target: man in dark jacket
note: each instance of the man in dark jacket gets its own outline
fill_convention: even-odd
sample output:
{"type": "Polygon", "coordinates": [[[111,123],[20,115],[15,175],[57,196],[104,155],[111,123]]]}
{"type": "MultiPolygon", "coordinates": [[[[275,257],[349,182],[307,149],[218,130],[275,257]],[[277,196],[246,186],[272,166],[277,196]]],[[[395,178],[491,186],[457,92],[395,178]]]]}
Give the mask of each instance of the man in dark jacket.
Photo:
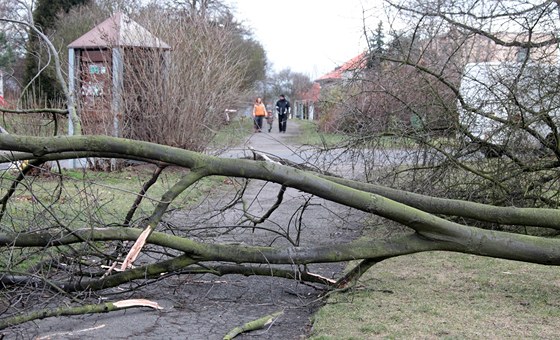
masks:
{"type": "Polygon", "coordinates": [[[276,103],[276,109],[278,114],[279,130],[280,133],[285,133],[287,124],[288,115],[290,111],[290,104],[283,94],[281,94],[279,99],[276,103]]]}

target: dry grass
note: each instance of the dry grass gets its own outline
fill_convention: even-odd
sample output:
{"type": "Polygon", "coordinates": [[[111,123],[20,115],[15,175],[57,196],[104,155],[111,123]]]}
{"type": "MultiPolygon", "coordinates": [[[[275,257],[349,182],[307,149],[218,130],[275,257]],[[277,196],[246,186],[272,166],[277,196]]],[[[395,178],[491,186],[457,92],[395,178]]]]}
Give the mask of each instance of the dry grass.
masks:
{"type": "Polygon", "coordinates": [[[424,339],[445,338],[489,338],[494,339],[517,338],[529,338],[550,339],[557,338],[560,322],[560,280],[557,267],[553,267],[446,252],[431,252],[399,257],[382,262],[370,269],[362,278],[358,286],[349,293],[338,293],[330,298],[328,304],[317,313],[311,339],[365,339],[388,338],[420,338],[424,339]]]}

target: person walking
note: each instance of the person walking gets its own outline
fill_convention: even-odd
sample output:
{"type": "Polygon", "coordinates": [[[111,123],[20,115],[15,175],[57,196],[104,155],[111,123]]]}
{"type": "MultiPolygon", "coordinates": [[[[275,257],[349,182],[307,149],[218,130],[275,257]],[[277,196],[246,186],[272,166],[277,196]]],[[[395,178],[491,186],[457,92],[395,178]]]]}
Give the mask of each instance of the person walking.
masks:
{"type": "Polygon", "coordinates": [[[252,114],[254,122],[254,132],[263,132],[261,131],[262,129],[263,119],[267,114],[266,106],[265,106],[260,97],[258,97],[255,101],[252,114]]]}
{"type": "Polygon", "coordinates": [[[272,129],[274,120],[274,116],[273,112],[269,110],[267,113],[266,119],[268,124],[268,132],[270,133],[272,129]]]}
{"type": "Polygon", "coordinates": [[[280,98],[276,103],[276,109],[278,114],[279,130],[280,133],[285,133],[286,131],[288,115],[290,111],[290,105],[289,101],[285,98],[284,94],[280,94],[280,98]]]}

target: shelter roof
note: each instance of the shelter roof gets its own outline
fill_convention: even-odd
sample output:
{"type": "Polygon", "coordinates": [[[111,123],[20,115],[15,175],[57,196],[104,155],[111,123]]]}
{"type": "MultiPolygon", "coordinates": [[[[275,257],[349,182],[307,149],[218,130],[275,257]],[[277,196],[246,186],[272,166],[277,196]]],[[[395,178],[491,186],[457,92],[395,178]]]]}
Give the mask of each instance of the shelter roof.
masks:
{"type": "Polygon", "coordinates": [[[101,23],[68,45],[68,48],[88,48],[111,47],[141,47],[165,49],[170,49],[170,46],[144,28],[121,12],[117,12],[112,16],[101,23]]]}

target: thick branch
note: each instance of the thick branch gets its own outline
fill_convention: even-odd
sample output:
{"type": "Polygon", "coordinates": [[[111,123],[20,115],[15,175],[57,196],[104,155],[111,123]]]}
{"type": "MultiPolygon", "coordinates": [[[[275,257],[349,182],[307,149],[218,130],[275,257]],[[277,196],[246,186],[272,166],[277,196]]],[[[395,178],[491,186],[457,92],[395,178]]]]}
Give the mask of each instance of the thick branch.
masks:
{"type": "Polygon", "coordinates": [[[500,207],[460,200],[440,198],[394,189],[376,184],[359,182],[341,178],[324,176],[330,180],[359,190],[377,194],[418,209],[430,213],[463,217],[481,221],[503,224],[544,227],[560,230],[560,210],[556,209],[532,208],[500,207]]]}
{"type": "Polygon", "coordinates": [[[178,271],[197,262],[187,255],[182,255],[171,259],[148,265],[139,267],[105,277],[101,279],[95,279],[85,280],[65,284],[61,284],[60,288],[65,291],[69,292],[87,290],[98,290],[115,287],[121,284],[139,279],[156,278],[162,273],[178,271]]]}
{"type": "MultiPolygon", "coordinates": [[[[451,222],[417,209],[378,195],[354,189],[317,176],[313,174],[277,164],[234,159],[218,158],[180,149],[150,143],[103,136],[87,137],[78,136],[61,138],[22,137],[11,135],[0,135],[0,148],[17,151],[31,152],[40,156],[59,152],[84,151],[91,151],[102,153],[107,150],[114,154],[130,155],[183,166],[193,169],[205,175],[219,175],[267,180],[298,189],[325,199],[393,220],[409,227],[428,238],[438,240],[449,240],[463,245],[466,241],[496,246],[494,240],[508,248],[514,243],[513,239],[521,237],[517,235],[499,235],[487,234],[492,231],[477,230],[460,224],[451,222]],[[512,239],[512,243],[505,242],[512,239]]],[[[533,255],[526,255],[530,262],[544,260],[535,258],[536,253],[548,257],[546,253],[535,250],[532,244],[525,250],[536,251],[533,255]]],[[[496,251],[483,247],[485,255],[496,251]]],[[[514,254],[507,254],[506,259],[510,256],[520,259],[525,256],[518,257],[514,254]]],[[[552,255],[551,263],[556,261],[556,255],[552,255]]],[[[542,239],[544,249],[548,247],[542,239]]],[[[525,243],[524,239],[518,242],[525,243]]]]}
{"type": "MultiPolygon", "coordinates": [[[[389,239],[362,239],[348,243],[307,247],[288,247],[283,249],[268,247],[213,244],[200,243],[192,240],[159,232],[153,232],[146,242],[184,252],[197,262],[208,261],[222,261],[235,263],[302,264],[346,261],[360,259],[377,259],[434,250],[443,250],[551,265],[560,265],[560,240],[469,227],[468,232],[433,234],[428,238],[417,233],[389,239]]],[[[0,233],[0,246],[33,247],[53,246],[77,243],[83,238],[93,241],[128,240],[136,240],[142,231],[138,229],[126,228],[79,229],[72,234],[54,235],[46,233],[36,233],[24,234],[0,233]]],[[[447,224],[452,231],[456,223],[447,221],[447,224]]]]}
{"type": "Polygon", "coordinates": [[[334,286],[337,288],[346,288],[353,285],[357,283],[358,279],[370,268],[376,264],[386,259],[385,257],[380,259],[366,259],[362,261],[358,264],[343,277],[338,280],[337,281],[334,286]]]}
{"type": "Polygon", "coordinates": [[[200,268],[192,269],[188,268],[182,271],[181,274],[202,274],[206,273],[218,276],[223,276],[231,274],[237,274],[245,276],[252,276],[256,275],[261,276],[268,276],[296,280],[302,282],[317,283],[326,285],[330,285],[334,284],[331,280],[307,271],[303,272],[298,270],[277,268],[266,266],[258,266],[260,267],[241,265],[219,265],[217,266],[207,266],[200,268]]]}

